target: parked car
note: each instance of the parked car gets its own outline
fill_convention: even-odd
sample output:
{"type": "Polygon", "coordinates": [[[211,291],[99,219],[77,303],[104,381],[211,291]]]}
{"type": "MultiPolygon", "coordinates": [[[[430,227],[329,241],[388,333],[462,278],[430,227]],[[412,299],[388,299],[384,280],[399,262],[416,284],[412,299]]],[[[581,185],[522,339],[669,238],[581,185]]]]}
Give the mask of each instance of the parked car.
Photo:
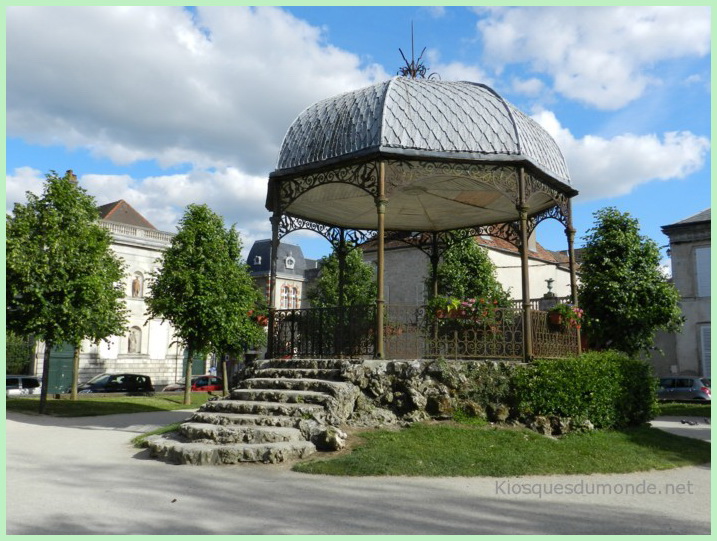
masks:
{"type": "Polygon", "coordinates": [[[37,376],[21,375],[6,375],[6,396],[40,395],[41,391],[41,381],[37,376]]]}
{"type": "Polygon", "coordinates": [[[684,400],[697,401],[711,401],[711,382],[710,378],[699,377],[695,376],[673,376],[671,377],[665,377],[660,379],[657,396],[659,400],[676,401],[684,400]]]}
{"type": "Polygon", "coordinates": [[[87,382],[78,385],[78,393],[117,393],[140,394],[145,394],[149,395],[154,394],[154,389],[150,376],[135,374],[113,374],[105,373],[94,377],[87,382]]]}
{"type": "MultiPolygon", "coordinates": [[[[191,382],[191,391],[207,392],[218,391],[223,391],[223,381],[221,378],[208,374],[206,375],[193,376],[191,382]]],[[[162,390],[165,392],[184,391],[185,387],[184,380],[167,386],[162,390]]]]}

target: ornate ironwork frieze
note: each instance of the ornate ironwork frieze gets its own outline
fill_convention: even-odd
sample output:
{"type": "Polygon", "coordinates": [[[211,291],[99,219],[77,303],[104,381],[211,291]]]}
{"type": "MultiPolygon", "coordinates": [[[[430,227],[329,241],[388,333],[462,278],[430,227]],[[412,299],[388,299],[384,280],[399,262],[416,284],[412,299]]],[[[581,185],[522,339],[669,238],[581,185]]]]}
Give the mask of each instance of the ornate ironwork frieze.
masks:
{"type": "Polygon", "coordinates": [[[378,196],[378,162],[370,161],[330,169],[302,176],[274,180],[279,184],[280,207],[286,209],[303,194],[317,187],[330,184],[341,183],[352,185],[358,187],[374,197],[378,196]]]}
{"type": "MultiPolygon", "coordinates": [[[[342,228],[328,225],[297,217],[285,213],[281,218],[279,226],[278,238],[280,239],[292,232],[300,230],[308,230],[317,233],[330,242],[333,248],[337,249],[341,244],[341,240],[342,228]]],[[[347,229],[343,229],[344,241],[349,248],[354,247],[367,241],[375,236],[374,231],[347,229]]]]}

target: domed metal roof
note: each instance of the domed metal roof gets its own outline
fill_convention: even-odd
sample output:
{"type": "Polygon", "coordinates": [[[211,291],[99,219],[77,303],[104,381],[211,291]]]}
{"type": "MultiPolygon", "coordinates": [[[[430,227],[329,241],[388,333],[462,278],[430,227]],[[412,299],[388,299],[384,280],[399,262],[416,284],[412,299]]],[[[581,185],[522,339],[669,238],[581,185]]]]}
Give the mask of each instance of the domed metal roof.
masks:
{"type": "Polygon", "coordinates": [[[380,153],[385,154],[497,163],[504,162],[525,162],[549,178],[569,185],[570,179],[565,161],[556,143],[544,129],[486,85],[469,82],[453,82],[395,77],[387,81],[320,101],[304,110],[289,128],[282,145],[275,176],[311,170],[342,160],[380,153]]]}

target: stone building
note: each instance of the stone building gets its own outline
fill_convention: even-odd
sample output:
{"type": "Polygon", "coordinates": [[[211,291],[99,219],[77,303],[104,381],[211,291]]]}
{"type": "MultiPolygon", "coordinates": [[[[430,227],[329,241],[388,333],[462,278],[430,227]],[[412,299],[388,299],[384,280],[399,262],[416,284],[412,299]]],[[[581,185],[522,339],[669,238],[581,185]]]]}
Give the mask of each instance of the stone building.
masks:
{"type": "MultiPolygon", "coordinates": [[[[129,311],[127,333],[121,336],[113,336],[97,345],[83,341],[80,357],[79,382],[86,381],[96,375],[107,372],[115,373],[128,372],[149,375],[157,388],[183,378],[184,351],[175,341],[172,325],[157,319],[148,319],[145,302],[149,273],[158,268],[160,255],[170,244],[173,234],[157,230],[152,224],[125,201],[119,200],[99,207],[100,215],[99,225],[109,231],[112,236],[111,250],[124,262],[127,275],[124,283],[126,307],[129,311]]],[[[62,392],[70,385],[72,370],[71,360],[72,348],[53,350],[50,379],[50,392],[62,392]]],[[[41,374],[44,344],[40,343],[36,349],[36,367],[41,374]]],[[[194,373],[203,373],[206,367],[198,360],[194,373]]]]}
{"type": "MultiPolygon", "coordinates": [[[[423,305],[428,299],[427,281],[430,265],[428,254],[401,241],[388,241],[385,246],[386,270],[384,292],[387,304],[410,305],[423,305]]],[[[560,252],[549,251],[544,248],[531,237],[529,245],[530,288],[533,298],[540,298],[550,290],[558,298],[570,296],[570,274],[567,255],[560,252]],[[547,280],[551,280],[549,289],[547,280]]],[[[496,278],[509,293],[512,299],[520,299],[522,294],[520,254],[515,246],[504,240],[489,236],[476,237],[476,242],[486,249],[491,260],[496,265],[496,278]]],[[[364,260],[375,264],[376,252],[373,243],[368,243],[364,248],[364,260]]]]}
{"type": "Polygon", "coordinates": [[[710,265],[711,251],[711,209],[707,209],[681,221],[663,226],[662,230],[669,239],[669,250],[672,268],[672,280],[680,294],[680,302],[685,322],[681,332],[674,334],[661,333],[656,338],[656,344],[665,354],[655,353],[652,357],[652,362],[658,375],[683,374],[710,377],[711,371],[711,269],[710,265]]]}
{"type": "Polygon", "coordinates": [[[307,299],[308,285],[318,272],[318,261],[304,257],[301,247],[295,244],[279,243],[277,262],[277,280],[274,299],[269,299],[270,294],[271,254],[272,247],[270,239],[255,241],[250,250],[247,259],[250,272],[260,290],[264,291],[267,304],[276,309],[307,308],[309,304],[307,299]]]}

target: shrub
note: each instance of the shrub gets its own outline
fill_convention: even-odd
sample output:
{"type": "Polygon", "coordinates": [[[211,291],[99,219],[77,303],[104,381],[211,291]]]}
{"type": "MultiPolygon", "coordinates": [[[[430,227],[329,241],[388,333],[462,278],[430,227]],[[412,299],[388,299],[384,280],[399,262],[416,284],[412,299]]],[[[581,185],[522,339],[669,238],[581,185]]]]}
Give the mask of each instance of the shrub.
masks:
{"type": "Polygon", "coordinates": [[[516,406],[517,413],[524,418],[540,415],[589,419],[596,428],[620,428],[639,425],[653,418],[657,412],[655,392],[656,382],[652,375],[650,367],[643,361],[632,359],[621,353],[612,351],[586,353],[576,358],[553,360],[537,360],[517,371],[514,378],[516,406]]]}
{"type": "Polygon", "coordinates": [[[513,389],[513,376],[518,368],[518,365],[510,363],[502,363],[487,362],[472,364],[467,367],[465,374],[467,380],[461,387],[456,396],[459,406],[466,414],[470,415],[474,404],[480,406],[484,412],[500,404],[512,407],[515,402],[515,393],[513,389]]]}

